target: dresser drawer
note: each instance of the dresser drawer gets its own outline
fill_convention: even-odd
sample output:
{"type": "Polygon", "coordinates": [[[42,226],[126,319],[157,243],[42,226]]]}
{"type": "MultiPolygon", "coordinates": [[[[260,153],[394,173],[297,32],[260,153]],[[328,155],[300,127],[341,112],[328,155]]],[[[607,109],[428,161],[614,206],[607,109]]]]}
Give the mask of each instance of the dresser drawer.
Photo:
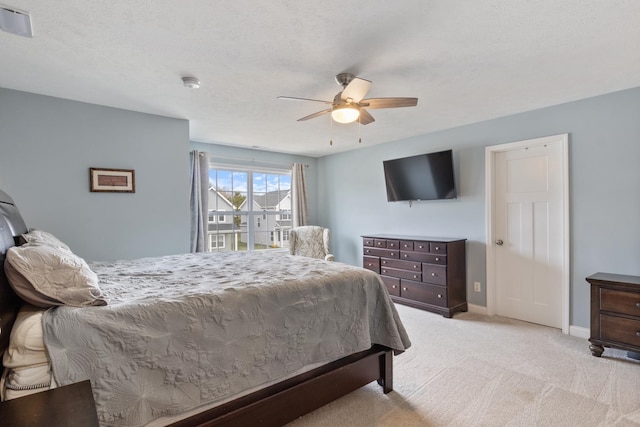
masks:
{"type": "Polygon", "coordinates": [[[363,256],[363,267],[367,269],[371,270],[377,273],[380,273],[380,259],[379,257],[369,256],[363,256]]]}
{"type": "Polygon", "coordinates": [[[640,347],[640,320],[636,320],[606,315],[600,315],[601,338],[605,340],[616,341],[616,342],[630,345],[640,347]]]}
{"type": "Polygon", "coordinates": [[[447,281],[447,271],[446,266],[442,265],[426,264],[422,264],[423,277],[423,281],[426,282],[442,285],[446,285],[447,281]]]}
{"type": "Polygon", "coordinates": [[[446,288],[444,288],[423,283],[415,282],[403,279],[400,281],[401,291],[400,295],[401,297],[442,307],[446,307],[447,303],[446,288]]]}
{"type": "Polygon", "coordinates": [[[390,258],[399,258],[399,251],[394,249],[389,249],[364,247],[363,251],[365,256],[376,256],[390,258]]]}
{"type": "Polygon", "coordinates": [[[420,262],[412,261],[407,261],[399,259],[386,259],[382,258],[380,262],[380,267],[386,267],[402,269],[406,270],[413,271],[421,272],[422,266],[420,262]]]}
{"type": "Polygon", "coordinates": [[[371,238],[364,237],[363,240],[363,246],[374,246],[374,240],[375,239],[371,238]]]}
{"type": "Polygon", "coordinates": [[[410,261],[424,262],[428,262],[430,260],[430,256],[428,253],[424,253],[412,251],[401,251],[400,255],[400,259],[410,261]]]}
{"type": "Polygon", "coordinates": [[[385,267],[381,267],[380,274],[395,277],[413,280],[417,281],[421,281],[422,277],[422,273],[418,271],[417,272],[399,269],[385,267]]]}
{"type": "Polygon", "coordinates": [[[398,249],[399,247],[399,242],[398,240],[378,239],[374,239],[373,244],[373,246],[379,248],[398,249]]]}
{"type": "Polygon", "coordinates": [[[419,241],[414,241],[413,244],[413,250],[419,252],[427,252],[427,254],[430,250],[429,246],[429,242],[419,241]]]}
{"type": "Polygon", "coordinates": [[[600,300],[600,310],[631,315],[640,317],[640,293],[636,293],[610,289],[601,289],[600,300]]]}
{"type": "Polygon", "coordinates": [[[432,255],[430,254],[426,257],[425,262],[431,264],[446,265],[447,263],[447,256],[445,255],[432,255]]]}
{"type": "Polygon", "coordinates": [[[398,243],[400,243],[400,249],[402,250],[413,251],[414,249],[414,242],[412,241],[402,241],[402,240],[398,243]]]}
{"type": "Polygon", "coordinates": [[[447,251],[447,244],[443,243],[435,242],[431,242],[430,245],[430,252],[434,254],[441,254],[446,255],[447,251]]]}
{"type": "Polygon", "coordinates": [[[380,276],[386,287],[390,295],[396,296],[400,296],[400,280],[399,278],[384,276],[380,276]]]}

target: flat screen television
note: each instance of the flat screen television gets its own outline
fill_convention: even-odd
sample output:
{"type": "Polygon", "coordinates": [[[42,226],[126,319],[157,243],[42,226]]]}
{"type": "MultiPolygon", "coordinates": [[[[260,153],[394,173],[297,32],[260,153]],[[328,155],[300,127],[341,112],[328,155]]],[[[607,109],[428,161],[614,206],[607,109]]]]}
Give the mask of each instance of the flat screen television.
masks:
{"type": "Polygon", "coordinates": [[[449,199],[458,198],[455,186],[452,150],[443,151],[383,161],[387,195],[388,202],[405,201],[415,201],[449,199]]]}

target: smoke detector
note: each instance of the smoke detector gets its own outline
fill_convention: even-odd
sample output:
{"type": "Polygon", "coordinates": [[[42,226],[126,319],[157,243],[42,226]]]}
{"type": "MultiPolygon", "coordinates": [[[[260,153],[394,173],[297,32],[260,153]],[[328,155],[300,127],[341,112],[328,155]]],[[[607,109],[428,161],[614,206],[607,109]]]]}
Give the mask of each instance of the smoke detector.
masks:
{"type": "Polygon", "coordinates": [[[194,77],[182,77],[183,84],[184,86],[189,88],[196,89],[200,87],[200,80],[194,77]]]}

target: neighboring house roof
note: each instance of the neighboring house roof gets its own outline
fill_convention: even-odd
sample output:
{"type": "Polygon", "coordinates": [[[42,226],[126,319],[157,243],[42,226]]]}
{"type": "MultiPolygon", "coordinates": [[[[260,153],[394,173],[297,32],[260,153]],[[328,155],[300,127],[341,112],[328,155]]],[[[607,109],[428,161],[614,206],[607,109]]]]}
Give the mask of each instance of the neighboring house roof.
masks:
{"type": "Polygon", "coordinates": [[[261,207],[265,209],[274,209],[278,207],[282,201],[290,195],[290,190],[277,190],[262,194],[254,195],[254,201],[261,207]]]}

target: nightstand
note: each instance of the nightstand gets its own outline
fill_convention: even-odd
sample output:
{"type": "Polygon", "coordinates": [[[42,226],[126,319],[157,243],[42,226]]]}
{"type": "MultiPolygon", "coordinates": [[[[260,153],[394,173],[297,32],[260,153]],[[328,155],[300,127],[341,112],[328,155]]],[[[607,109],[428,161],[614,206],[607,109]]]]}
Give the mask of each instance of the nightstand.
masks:
{"type": "Polygon", "coordinates": [[[613,347],[637,353],[640,352],[640,276],[633,276],[603,273],[597,273],[586,278],[591,285],[591,325],[590,350],[595,357],[601,357],[605,347],[613,347]]]}
{"type": "Polygon", "coordinates": [[[69,385],[11,400],[0,403],[0,424],[4,427],[38,427],[42,426],[53,427],[98,427],[98,421],[90,381],[85,381],[69,385]]]}

